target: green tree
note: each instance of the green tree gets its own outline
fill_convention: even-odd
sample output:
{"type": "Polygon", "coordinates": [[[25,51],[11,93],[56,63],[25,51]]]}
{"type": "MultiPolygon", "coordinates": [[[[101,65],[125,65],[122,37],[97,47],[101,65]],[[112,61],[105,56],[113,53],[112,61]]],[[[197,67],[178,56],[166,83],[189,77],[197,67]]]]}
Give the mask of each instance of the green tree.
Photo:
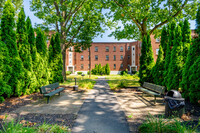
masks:
{"type": "Polygon", "coordinates": [[[146,63],[147,57],[147,40],[146,36],[144,36],[142,42],[142,46],[140,60],[140,65],[139,74],[140,80],[139,81],[142,85],[146,80],[147,82],[147,71],[146,73],[147,65],[147,61],[146,63]]]}
{"type": "Polygon", "coordinates": [[[105,73],[106,75],[110,75],[110,68],[108,62],[105,67],[105,73]]]}
{"type": "MultiPolygon", "coordinates": [[[[18,13],[20,10],[23,3],[23,0],[9,0],[14,4],[15,14],[19,14],[18,13]]],[[[6,0],[0,0],[0,19],[1,19],[3,12],[3,8],[5,4],[6,0]]]]}
{"type": "Polygon", "coordinates": [[[12,94],[12,90],[10,84],[9,86],[9,81],[11,77],[10,73],[11,75],[10,59],[8,51],[6,44],[1,41],[0,42],[0,52],[1,50],[0,55],[0,103],[4,101],[5,96],[8,97],[12,94]]]}
{"type": "Polygon", "coordinates": [[[182,33],[183,41],[182,39],[183,45],[183,62],[185,65],[186,60],[190,45],[191,45],[191,32],[190,25],[187,19],[184,20],[184,21],[182,33]]]}
{"type": "Polygon", "coordinates": [[[47,45],[45,40],[45,36],[43,31],[39,28],[37,30],[36,42],[36,46],[38,54],[39,54],[37,58],[39,59],[37,59],[38,63],[37,61],[38,69],[37,78],[40,86],[44,86],[44,85],[48,84],[48,79],[49,81],[50,74],[48,70],[48,60],[47,45]]]}
{"type": "Polygon", "coordinates": [[[183,50],[182,38],[182,34],[181,27],[178,25],[175,31],[175,36],[174,45],[172,49],[171,57],[169,67],[169,71],[167,79],[168,79],[167,85],[167,89],[169,90],[173,89],[178,90],[180,86],[180,84],[182,77],[183,62],[183,58],[182,54],[183,50]]]}
{"type": "Polygon", "coordinates": [[[98,75],[99,75],[103,72],[101,71],[102,69],[101,64],[99,64],[98,67],[98,75]]]}
{"type": "Polygon", "coordinates": [[[102,32],[104,31],[102,27],[105,20],[103,15],[102,14],[102,9],[103,5],[101,1],[86,0],[77,1],[73,0],[61,1],[37,0],[32,0],[31,3],[31,10],[35,12],[34,14],[40,19],[44,20],[44,22],[43,26],[45,26],[49,28],[54,29],[60,34],[61,43],[61,47],[63,62],[63,70],[62,74],[65,81],[66,79],[66,73],[65,75],[66,69],[65,65],[66,63],[66,49],[72,46],[74,46],[75,50],[79,50],[82,46],[84,50],[90,47],[93,38],[98,35],[102,32]]]}
{"type": "Polygon", "coordinates": [[[23,94],[30,94],[34,92],[35,92],[37,86],[37,82],[35,74],[33,71],[32,57],[31,54],[30,45],[28,41],[27,25],[26,24],[25,17],[24,8],[21,8],[21,11],[19,13],[17,23],[17,31],[16,29],[17,35],[17,44],[20,57],[23,63],[25,75],[24,79],[25,85],[23,89],[23,94]]]}
{"type": "MultiPolygon", "coordinates": [[[[165,58],[167,50],[167,48],[169,41],[169,35],[168,30],[165,25],[162,29],[161,36],[161,41],[160,45],[161,45],[164,53],[163,54],[164,57],[162,58],[165,58]]],[[[164,63],[164,62],[163,61],[163,63],[164,63]]]]}
{"type": "Polygon", "coordinates": [[[200,57],[199,55],[197,59],[192,66],[190,68],[190,73],[191,71],[190,75],[191,74],[189,78],[190,82],[189,97],[191,102],[195,103],[199,102],[197,101],[200,100],[200,77],[199,79],[200,75],[200,57]]]}
{"type": "Polygon", "coordinates": [[[171,21],[174,18],[178,19],[184,17],[194,20],[198,5],[199,5],[198,0],[188,1],[190,0],[175,0],[171,1],[159,0],[153,0],[149,1],[143,0],[105,0],[108,1],[107,6],[110,10],[110,11],[107,15],[108,17],[113,18],[113,22],[119,23],[117,22],[121,21],[123,25],[123,28],[120,24],[116,29],[111,35],[115,36],[115,38],[120,39],[124,39],[122,38],[129,39],[134,39],[143,38],[148,32],[151,36],[152,33],[156,33],[159,28],[164,25],[171,21]]]}
{"type": "Polygon", "coordinates": [[[158,85],[162,85],[162,83],[164,79],[163,75],[164,67],[163,63],[164,59],[164,53],[162,47],[162,45],[160,45],[159,48],[158,58],[157,59],[156,64],[153,68],[152,70],[153,82],[158,85]]]}
{"type": "Polygon", "coordinates": [[[35,44],[36,46],[35,41],[35,36],[34,31],[32,26],[31,21],[29,17],[27,17],[26,21],[26,25],[28,37],[28,42],[30,46],[30,52],[32,57],[32,61],[34,57],[32,56],[35,56],[36,48],[35,44]]]}
{"type": "Polygon", "coordinates": [[[62,65],[63,63],[61,50],[60,43],[60,37],[58,32],[55,36],[55,44],[53,46],[53,51],[54,55],[53,62],[53,70],[54,68],[53,74],[54,72],[53,80],[54,84],[56,82],[63,82],[62,69],[63,69],[62,65]]]}
{"type": "MultiPolygon", "coordinates": [[[[189,78],[193,70],[189,68],[194,64],[194,63],[197,59],[199,55],[200,56],[199,52],[200,50],[200,39],[198,38],[196,38],[192,43],[189,49],[184,67],[182,76],[183,78],[182,77],[181,88],[183,93],[183,97],[188,98],[190,93],[190,88],[191,90],[190,86],[191,82],[195,82],[193,81],[191,81],[190,78],[189,78]]],[[[199,6],[198,11],[196,15],[196,26],[197,24],[196,31],[196,32],[199,36],[200,34],[200,8],[199,6]]]]}
{"type": "Polygon", "coordinates": [[[24,86],[24,81],[21,79],[24,79],[24,76],[23,65],[18,53],[16,41],[16,34],[14,30],[15,26],[15,22],[14,18],[15,14],[14,8],[12,3],[8,0],[5,4],[3,10],[3,14],[1,20],[1,39],[6,45],[8,49],[10,60],[10,65],[12,69],[12,71],[10,74],[9,85],[11,86],[12,90],[12,94],[19,96],[22,94],[22,89],[24,86]]]}
{"type": "Polygon", "coordinates": [[[169,24],[168,25],[168,34],[169,32],[168,40],[167,49],[165,57],[164,66],[164,71],[163,75],[164,73],[164,78],[163,85],[166,86],[167,86],[168,75],[169,71],[168,68],[169,70],[169,66],[171,59],[171,54],[172,48],[174,44],[175,31],[176,27],[176,23],[177,22],[173,21],[169,24]]]}

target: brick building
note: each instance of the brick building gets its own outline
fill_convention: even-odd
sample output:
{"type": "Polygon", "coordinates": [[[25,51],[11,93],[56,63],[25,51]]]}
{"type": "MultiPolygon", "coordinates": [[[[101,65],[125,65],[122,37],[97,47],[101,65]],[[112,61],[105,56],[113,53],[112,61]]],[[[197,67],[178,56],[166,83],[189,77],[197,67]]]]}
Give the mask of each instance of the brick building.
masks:
{"type": "MultiPolygon", "coordinates": [[[[93,69],[95,66],[95,64],[101,64],[102,67],[108,63],[110,67],[111,73],[112,74],[119,74],[121,70],[122,71],[128,69],[129,73],[132,73],[132,71],[138,71],[140,66],[139,61],[139,59],[141,55],[141,48],[142,44],[141,41],[137,41],[133,42],[96,42],[92,43],[90,49],[90,53],[91,55],[89,57],[89,49],[85,50],[81,50],[83,51],[79,53],[77,52],[73,52],[73,47],[70,47],[66,52],[66,70],[69,71],[76,72],[80,71],[86,74],[89,70],[89,60],[91,57],[91,68],[93,69]]],[[[154,61],[156,62],[158,54],[160,42],[159,38],[155,39],[153,35],[151,35],[151,42],[153,50],[154,57],[154,61]]],[[[193,29],[190,36],[195,37],[195,33],[193,29]]]]}

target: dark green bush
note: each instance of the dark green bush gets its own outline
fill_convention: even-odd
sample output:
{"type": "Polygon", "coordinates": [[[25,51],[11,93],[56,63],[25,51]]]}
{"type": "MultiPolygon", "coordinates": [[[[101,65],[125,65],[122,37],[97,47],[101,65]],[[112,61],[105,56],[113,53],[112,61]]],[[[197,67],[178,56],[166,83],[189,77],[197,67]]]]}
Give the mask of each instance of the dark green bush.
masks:
{"type": "Polygon", "coordinates": [[[80,75],[84,72],[77,72],[78,75],[80,75]]]}
{"type": "Polygon", "coordinates": [[[69,75],[73,73],[70,71],[66,71],[66,75],[69,75]]]}

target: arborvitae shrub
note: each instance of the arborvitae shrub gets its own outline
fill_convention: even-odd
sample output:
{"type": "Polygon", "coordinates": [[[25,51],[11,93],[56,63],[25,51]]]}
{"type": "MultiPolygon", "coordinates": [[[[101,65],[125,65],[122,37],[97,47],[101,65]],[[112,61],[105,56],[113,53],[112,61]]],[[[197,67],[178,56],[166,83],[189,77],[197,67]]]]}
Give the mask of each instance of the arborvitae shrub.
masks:
{"type": "Polygon", "coordinates": [[[11,71],[11,69],[10,64],[9,66],[10,60],[8,50],[6,44],[0,41],[0,52],[1,50],[0,55],[0,103],[3,102],[5,97],[9,97],[12,93],[12,90],[9,84],[9,81],[11,77],[10,75],[11,71]]]}
{"type": "MultiPolygon", "coordinates": [[[[161,43],[160,44],[162,46],[162,49],[163,49],[163,55],[164,57],[163,57],[165,60],[166,52],[167,52],[167,46],[168,46],[169,40],[168,39],[169,39],[169,33],[168,33],[168,29],[164,26],[162,30],[162,33],[161,33],[161,43]]],[[[164,63],[164,62],[163,62],[164,63]]],[[[163,65],[164,65],[164,64],[163,65]]]]}
{"type": "Polygon", "coordinates": [[[195,103],[199,102],[197,101],[200,100],[200,55],[191,67],[190,69],[190,73],[191,71],[189,79],[190,83],[189,96],[191,102],[195,103]]]}
{"type": "Polygon", "coordinates": [[[151,73],[152,67],[153,69],[154,63],[153,52],[151,44],[150,36],[148,33],[146,37],[145,35],[142,42],[142,49],[141,51],[142,55],[140,57],[140,68],[139,73],[140,81],[139,81],[142,85],[145,82],[154,82],[152,81],[153,79],[151,73]]]}
{"type": "Polygon", "coordinates": [[[164,58],[164,53],[161,45],[160,44],[159,49],[158,57],[156,63],[156,64],[153,68],[151,72],[153,76],[153,82],[158,85],[162,85],[162,83],[164,79],[163,74],[164,68],[163,64],[164,58]]]}
{"type": "Polygon", "coordinates": [[[176,22],[173,20],[168,26],[168,34],[169,32],[168,41],[167,48],[164,63],[165,61],[164,68],[164,74],[163,72],[164,76],[164,80],[162,84],[165,86],[167,86],[168,78],[169,66],[171,58],[171,54],[172,48],[174,44],[173,45],[175,34],[176,22]]]}
{"type": "Polygon", "coordinates": [[[9,74],[11,78],[9,80],[9,85],[10,85],[12,90],[12,94],[19,96],[22,94],[22,89],[24,86],[24,80],[23,82],[24,76],[24,68],[21,60],[18,53],[16,41],[16,34],[14,30],[15,26],[15,22],[14,17],[15,17],[13,4],[9,1],[6,1],[5,6],[4,4],[3,14],[1,20],[1,39],[6,45],[8,49],[10,61],[10,65],[12,69],[12,72],[9,74]]]}
{"type": "Polygon", "coordinates": [[[110,75],[110,68],[108,62],[105,67],[105,73],[106,75],[110,75]]]}
{"type": "Polygon", "coordinates": [[[167,89],[169,90],[173,89],[178,90],[180,86],[180,84],[182,77],[183,62],[183,58],[182,54],[183,50],[182,37],[181,27],[178,25],[175,32],[176,33],[175,36],[174,45],[172,49],[171,57],[169,67],[168,71],[169,70],[167,79],[168,79],[167,85],[167,89]]]}

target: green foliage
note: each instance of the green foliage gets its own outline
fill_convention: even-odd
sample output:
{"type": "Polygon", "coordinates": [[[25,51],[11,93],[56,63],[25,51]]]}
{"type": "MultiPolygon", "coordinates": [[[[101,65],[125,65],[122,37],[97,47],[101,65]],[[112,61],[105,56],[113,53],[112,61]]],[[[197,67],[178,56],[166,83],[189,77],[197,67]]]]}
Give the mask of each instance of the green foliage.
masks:
{"type": "Polygon", "coordinates": [[[15,13],[14,8],[11,2],[7,0],[4,6],[3,13],[1,20],[1,39],[6,45],[8,49],[10,66],[12,71],[9,74],[8,72],[9,77],[10,75],[9,84],[12,89],[12,93],[11,95],[15,94],[14,95],[18,96],[22,95],[22,89],[24,86],[24,80],[23,82],[24,76],[24,68],[21,60],[18,53],[16,41],[16,34],[14,30],[15,26],[15,22],[14,17],[15,16],[14,11],[15,13]]]}
{"type": "Polygon", "coordinates": [[[200,6],[199,6],[197,11],[196,18],[196,30],[195,30],[199,37],[200,35],[200,6]]]}
{"type": "Polygon", "coordinates": [[[171,58],[171,52],[174,40],[175,34],[176,23],[177,22],[173,21],[169,24],[168,25],[168,34],[169,32],[168,39],[167,49],[166,53],[165,58],[164,64],[165,62],[164,67],[164,71],[163,75],[164,73],[164,78],[163,85],[166,86],[167,86],[168,75],[169,69],[168,71],[169,67],[169,66],[171,58]]]}
{"type": "Polygon", "coordinates": [[[110,75],[110,68],[108,62],[105,67],[105,73],[106,75],[110,75]]]}
{"type": "Polygon", "coordinates": [[[70,71],[66,71],[66,75],[69,75],[73,73],[70,71]]]}
{"type": "Polygon", "coordinates": [[[181,1],[176,0],[169,2],[171,1],[159,0],[154,0],[150,1],[138,0],[106,0],[107,1],[106,6],[110,11],[111,12],[107,13],[108,18],[112,18],[113,25],[109,24],[114,27],[115,27],[115,31],[110,34],[116,37],[114,38],[121,39],[135,39],[142,38],[146,35],[148,30],[150,34],[156,33],[159,33],[159,29],[165,24],[172,21],[173,19],[174,18],[178,20],[184,17],[194,20],[198,5],[199,5],[198,0],[189,1],[187,0],[179,0],[181,1]],[[123,26],[117,24],[121,21],[123,25],[123,26]]]}
{"type": "Polygon", "coordinates": [[[187,19],[184,20],[184,21],[182,33],[183,41],[182,39],[183,45],[183,53],[182,51],[183,57],[183,61],[185,65],[186,60],[190,45],[191,45],[191,32],[190,25],[187,19]]]}
{"type": "Polygon", "coordinates": [[[171,58],[168,71],[169,70],[167,78],[168,78],[167,83],[167,89],[169,90],[173,89],[178,90],[180,86],[180,83],[182,78],[183,62],[183,58],[182,54],[183,50],[182,37],[181,27],[178,25],[175,31],[176,34],[175,35],[174,45],[172,49],[171,58]]]}
{"type": "Polygon", "coordinates": [[[78,75],[80,75],[84,72],[77,72],[78,75]]]}
{"type": "Polygon", "coordinates": [[[122,88],[127,87],[127,83],[126,80],[122,80],[118,83],[117,87],[122,88]]]}
{"type": "Polygon", "coordinates": [[[35,68],[37,68],[37,74],[36,74],[38,82],[40,83],[37,83],[41,86],[43,86],[47,84],[48,84],[49,79],[50,75],[48,68],[48,57],[47,46],[46,44],[44,32],[39,28],[37,29],[36,44],[37,51],[38,53],[36,55],[35,68]]]}
{"type": "Polygon", "coordinates": [[[152,69],[154,65],[154,63],[153,52],[151,44],[150,36],[149,33],[146,37],[145,35],[142,41],[142,47],[141,51],[142,55],[140,57],[140,69],[139,71],[140,83],[143,84],[143,82],[152,82],[151,68],[152,69]]]}
{"type": "Polygon", "coordinates": [[[93,89],[94,85],[95,85],[96,81],[90,80],[88,79],[84,79],[86,80],[80,80],[78,81],[78,85],[80,88],[87,89],[93,89]]]}
{"type": "Polygon", "coordinates": [[[196,126],[192,127],[187,126],[187,124],[185,124],[176,119],[165,119],[162,117],[157,118],[151,115],[146,118],[147,120],[141,125],[140,125],[139,129],[139,133],[187,133],[185,132],[189,133],[193,133],[197,132],[197,128],[200,124],[199,122],[196,126]]]}
{"type": "MultiPolygon", "coordinates": [[[[191,67],[197,59],[200,54],[199,55],[200,47],[200,39],[198,38],[194,40],[191,45],[188,53],[185,65],[184,64],[183,74],[182,74],[183,76],[181,84],[181,87],[183,94],[184,97],[186,98],[190,97],[188,96],[193,94],[190,94],[190,89],[194,89],[189,87],[191,86],[190,85],[192,81],[189,79],[191,78],[189,78],[192,72],[196,70],[189,69],[191,68],[191,67]]],[[[197,27],[196,31],[200,31],[200,25],[199,27],[200,21],[200,7],[197,14],[196,23],[197,23],[197,27]]],[[[200,32],[196,32],[199,34],[200,32]]]]}
{"type": "Polygon", "coordinates": [[[200,75],[200,54],[197,59],[192,66],[191,66],[189,71],[191,72],[190,75],[189,79],[190,83],[189,95],[190,101],[194,103],[198,103],[198,100],[200,100],[200,77],[199,79],[200,75]]]}
{"type": "Polygon", "coordinates": [[[168,38],[169,35],[168,30],[165,25],[162,29],[161,37],[161,41],[160,45],[162,46],[163,50],[164,54],[163,52],[164,56],[163,54],[164,58],[166,57],[167,48],[169,40],[168,41],[169,36],[168,38]]]}
{"type": "Polygon", "coordinates": [[[11,68],[9,64],[10,64],[9,55],[8,50],[6,44],[0,41],[0,52],[1,50],[0,55],[0,103],[4,101],[4,96],[5,96],[9,97],[12,93],[12,90],[9,84],[9,81],[11,77],[10,76],[11,72],[11,68]]]}
{"type": "Polygon", "coordinates": [[[153,68],[151,72],[153,77],[153,83],[157,84],[158,85],[162,85],[162,83],[164,79],[163,75],[164,69],[163,60],[164,62],[164,53],[162,47],[162,45],[160,45],[159,48],[158,58],[157,59],[156,64],[153,68]]]}
{"type": "Polygon", "coordinates": [[[128,69],[125,70],[120,72],[120,75],[127,75],[128,73],[128,69]]]}

